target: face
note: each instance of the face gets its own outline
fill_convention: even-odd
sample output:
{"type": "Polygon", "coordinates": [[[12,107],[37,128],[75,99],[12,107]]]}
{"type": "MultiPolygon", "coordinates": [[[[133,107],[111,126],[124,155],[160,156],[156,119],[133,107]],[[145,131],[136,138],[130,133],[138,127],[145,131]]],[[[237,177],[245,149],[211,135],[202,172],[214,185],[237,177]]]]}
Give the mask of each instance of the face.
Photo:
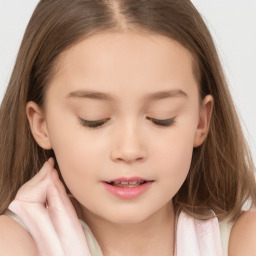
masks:
{"type": "Polygon", "coordinates": [[[193,148],[195,144],[200,116],[198,85],[193,73],[191,53],[175,41],[158,35],[141,35],[133,33],[116,34],[112,33],[102,33],[91,37],[77,44],[63,53],[59,65],[59,70],[53,78],[46,93],[44,118],[50,143],[55,153],[60,170],[66,184],[73,195],[80,203],[85,213],[92,213],[98,217],[116,223],[134,223],[144,220],[167,206],[180,188],[188,173],[191,162],[193,148]],[[143,180],[150,180],[149,185],[142,192],[130,197],[114,194],[107,189],[105,181],[110,181],[122,178],[138,177],[143,180]]]}

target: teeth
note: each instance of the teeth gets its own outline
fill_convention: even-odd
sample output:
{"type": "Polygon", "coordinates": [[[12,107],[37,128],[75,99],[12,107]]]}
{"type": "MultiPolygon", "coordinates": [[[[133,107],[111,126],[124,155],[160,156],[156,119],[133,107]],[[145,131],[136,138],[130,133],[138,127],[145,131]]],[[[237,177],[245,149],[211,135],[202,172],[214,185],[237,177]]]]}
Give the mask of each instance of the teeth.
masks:
{"type": "Polygon", "coordinates": [[[129,181],[130,186],[131,185],[134,185],[140,182],[138,181],[129,181]]]}
{"type": "Polygon", "coordinates": [[[145,182],[141,180],[136,180],[138,181],[114,181],[109,184],[111,184],[115,186],[126,187],[131,187],[140,185],[145,182]]]}
{"type": "Polygon", "coordinates": [[[129,184],[129,182],[121,181],[122,186],[123,185],[125,185],[129,184]]]}
{"type": "Polygon", "coordinates": [[[114,181],[113,184],[116,185],[120,184],[123,185],[129,185],[127,184],[132,185],[139,184],[143,181],[114,181]]]}

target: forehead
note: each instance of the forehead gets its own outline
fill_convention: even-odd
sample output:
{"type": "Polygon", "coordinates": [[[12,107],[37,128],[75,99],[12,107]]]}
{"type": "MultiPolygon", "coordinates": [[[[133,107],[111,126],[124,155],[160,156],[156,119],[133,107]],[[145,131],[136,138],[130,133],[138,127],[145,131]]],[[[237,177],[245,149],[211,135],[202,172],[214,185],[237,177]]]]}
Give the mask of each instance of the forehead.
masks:
{"type": "Polygon", "coordinates": [[[193,58],[190,52],[175,40],[159,35],[152,34],[124,33],[107,32],[94,35],[81,41],[62,53],[58,61],[58,69],[53,78],[54,84],[61,84],[63,90],[76,90],[87,89],[105,91],[114,90],[117,94],[120,92],[128,94],[133,91],[137,95],[143,94],[146,88],[148,93],[153,93],[157,90],[179,89],[192,90],[192,85],[196,85],[196,81],[193,70],[193,58]]]}

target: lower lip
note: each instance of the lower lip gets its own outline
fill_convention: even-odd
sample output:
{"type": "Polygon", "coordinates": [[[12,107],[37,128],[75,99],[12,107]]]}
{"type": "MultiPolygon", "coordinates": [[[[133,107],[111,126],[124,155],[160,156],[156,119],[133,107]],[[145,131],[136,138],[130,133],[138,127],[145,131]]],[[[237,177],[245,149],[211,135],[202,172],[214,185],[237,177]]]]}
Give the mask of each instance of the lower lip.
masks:
{"type": "Polygon", "coordinates": [[[123,187],[113,186],[105,182],[103,182],[103,184],[107,191],[116,196],[123,199],[131,199],[135,198],[139,196],[143,193],[148,189],[149,189],[152,184],[152,182],[147,182],[136,187],[123,187]]]}

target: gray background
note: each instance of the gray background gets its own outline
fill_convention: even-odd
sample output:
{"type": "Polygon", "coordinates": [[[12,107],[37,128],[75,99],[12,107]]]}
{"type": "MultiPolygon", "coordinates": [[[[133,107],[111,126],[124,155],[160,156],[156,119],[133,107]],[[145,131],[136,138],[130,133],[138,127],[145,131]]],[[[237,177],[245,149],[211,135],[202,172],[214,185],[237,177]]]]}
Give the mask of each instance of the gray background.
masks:
{"type": "MultiPolygon", "coordinates": [[[[256,0],[191,0],[201,13],[214,37],[229,84],[243,127],[246,136],[253,154],[254,161],[256,162],[256,66],[255,62],[256,58],[256,0]]],[[[25,28],[32,13],[38,1],[34,0],[0,0],[0,103],[4,94],[15,60],[16,56],[25,28]]]]}

